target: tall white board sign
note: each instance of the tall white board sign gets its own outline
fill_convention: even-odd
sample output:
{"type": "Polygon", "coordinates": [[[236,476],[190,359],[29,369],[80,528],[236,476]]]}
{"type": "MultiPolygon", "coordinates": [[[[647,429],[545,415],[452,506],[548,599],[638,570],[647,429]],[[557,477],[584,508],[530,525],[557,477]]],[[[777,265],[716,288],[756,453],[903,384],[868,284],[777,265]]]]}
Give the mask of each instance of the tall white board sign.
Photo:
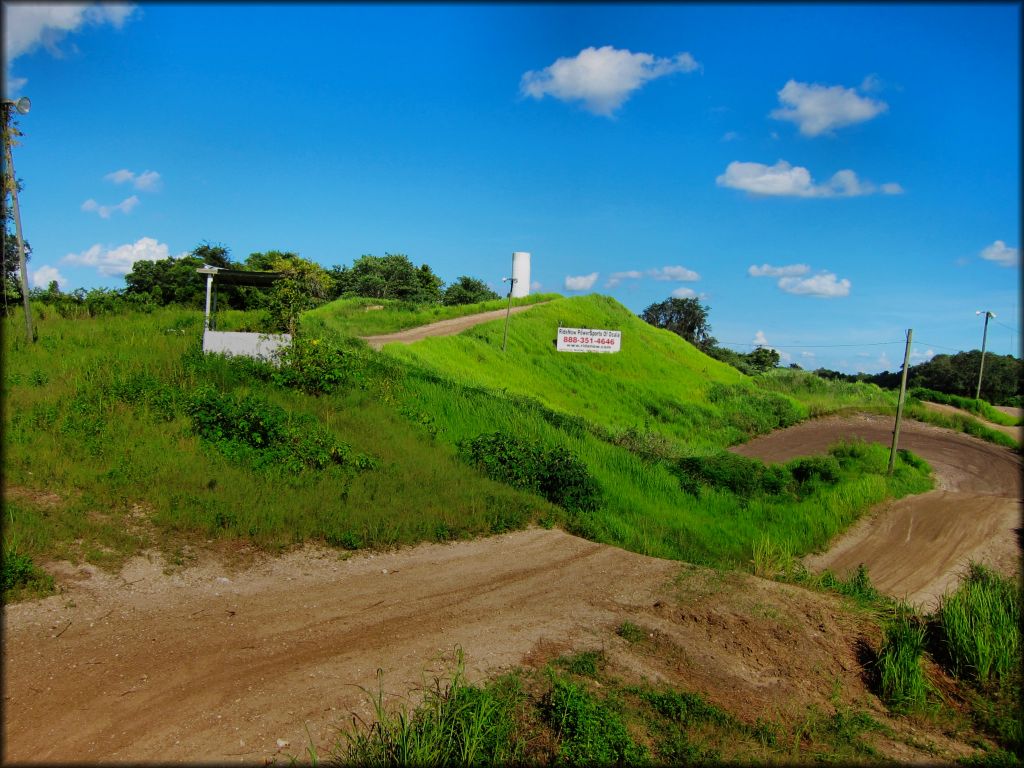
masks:
{"type": "Polygon", "coordinates": [[[557,350],[561,352],[589,352],[608,353],[619,352],[621,348],[621,331],[573,328],[560,328],[558,329],[557,350]]]}

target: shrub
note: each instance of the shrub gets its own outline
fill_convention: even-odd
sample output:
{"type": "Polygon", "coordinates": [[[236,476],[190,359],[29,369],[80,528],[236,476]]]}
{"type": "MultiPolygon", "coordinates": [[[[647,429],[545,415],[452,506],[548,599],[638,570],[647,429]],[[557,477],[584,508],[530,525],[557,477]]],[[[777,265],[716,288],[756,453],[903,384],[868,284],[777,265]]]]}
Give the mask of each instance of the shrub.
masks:
{"type": "Polygon", "coordinates": [[[518,488],[532,491],[571,512],[593,512],[601,506],[601,494],[599,486],[584,464],[567,449],[561,447],[545,448],[540,442],[522,440],[504,432],[489,433],[458,443],[459,450],[467,461],[481,470],[490,478],[518,488]]]}
{"type": "Polygon", "coordinates": [[[305,469],[321,470],[332,464],[362,469],[372,468],[376,463],[369,457],[354,453],[347,444],[336,440],[333,435],[309,417],[291,416],[281,408],[255,396],[236,397],[219,393],[211,387],[203,386],[192,392],[186,406],[195,433],[215,446],[228,457],[251,465],[256,469],[279,470],[297,473],[305,469]]]}
{"type": "Polygon", "coordinates": [[[726,491],[747,499],[759,494],[778,495],[788,491],[792,483],[792,476],[786,467],[766,464],[759,460],[724,451],[713,455],[681,458],[670,467],[679,479],[680,485],[685,492],[698,496],[704,487],[726,491]]]}
{"type": "Polygon", "coordinates": [[[304,338],[300,336],[294,339],[291,344],[279,353],[278,358],[280,365],[271,376],[272,380],[279,385],[297,388],[310,394],[318,395],[349,388],[361,388],[367,385],[367,367],[365,355],[327,339],[317,338],[304,338]]]}
{"type": "Polygon", "coordinates": [[[801,485],[815,481],[830,485],[836,484],[840,479],[840,468],[838,460],[833,456],[816,456],[799,458],[787,463],[787,465],[794,480],[801,485]]]}

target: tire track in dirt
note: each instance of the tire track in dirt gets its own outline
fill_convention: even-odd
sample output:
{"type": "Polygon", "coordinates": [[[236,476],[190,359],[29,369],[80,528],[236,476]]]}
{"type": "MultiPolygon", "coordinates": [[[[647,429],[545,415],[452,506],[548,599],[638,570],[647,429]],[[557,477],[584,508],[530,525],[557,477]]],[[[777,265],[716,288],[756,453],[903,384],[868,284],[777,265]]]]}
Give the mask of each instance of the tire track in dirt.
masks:
{"type": "Polygon", "coordinates": [[[515,665],[545,641],[567,648],[612,623],[622,610],[647,605],[680,564],[647,558],[552,531],[537,530],[452,545],[427,545],[389,554],[339,561],[336,553],[326,553],[311,562],[300,553],[267,563],[264,571],[227,582],[209,572],[190,575],[191,583],[169,589],[158,562],[133,566],[146,574],[138,590],[106,589],[102,582],[117,579],[97,572],[79,583],[71,609],[58,597],[8,608],[5,640],[5,761],[100,761],[256,759],[275,752],[276,739],[286,740],[297,755],[307,739],[302,724],[314,724],[314,742],[322,747],[348,712],[371,714],[363,688],[374,689],[378,666],[386,675],[387,687],[404,693],[417,685],[423,667],[458,644],[465,648],[471,675],[515,665]],[[70,620],[71,624],[58,638],[53,635],[70,620]]]}
{"type": "MultiPolygon", "coordinates": [[[[815,570],[829,569],[844,576],[863,562],[875,586],[885,593],[928,608],[934,607],[939,596],[950,589],[972,559],[1012,574],[1020,568],[1020,500],[1022,489],[1020,457],[1009,450],[963,434],[907,420],[901,427],[900,446],[924,458],[933,468],[939,489],[882,505],[835,540],[826,552],[805,558],[805,565],[815,570]]],[[[851,418],[833,417],[812,421],[756,439],[733,449],[737,453],[776,462],[826,452],[829,445],[841,439],[859,439],[891,446],[893,423],[892,418],[864,414],[851,418]]]]}

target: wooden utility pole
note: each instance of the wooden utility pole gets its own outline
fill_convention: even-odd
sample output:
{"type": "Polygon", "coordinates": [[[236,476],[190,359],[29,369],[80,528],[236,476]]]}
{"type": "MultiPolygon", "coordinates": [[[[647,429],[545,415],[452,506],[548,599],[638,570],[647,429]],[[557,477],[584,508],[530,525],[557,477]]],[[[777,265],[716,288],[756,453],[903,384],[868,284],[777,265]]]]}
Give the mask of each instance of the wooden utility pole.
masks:
{"type": "Polygon", "coordinates": [[[893,438],[888,467],[888,474],[891,475],[894,470],[895,459],[897,451],[901,420],[905,401],[907,380],[911,346],[912,340],[912,329],[908,329],[907,333],[905,353],[897,409],[895,425],[893,432],[893,438]]]}
{"type": "MultiPolygon", "coordinates": [[[[982,379],[987,337],[987,330],[989,319],[995,317],[995,314],[986,310],[983,336],[983,342],[981,350],[981,359],[979,367],[979,372],[975,400],[980,399],[980,392],[982,383],[982,379]]],[[[980,310],[977,314],[981,314],[980,310]]]]}

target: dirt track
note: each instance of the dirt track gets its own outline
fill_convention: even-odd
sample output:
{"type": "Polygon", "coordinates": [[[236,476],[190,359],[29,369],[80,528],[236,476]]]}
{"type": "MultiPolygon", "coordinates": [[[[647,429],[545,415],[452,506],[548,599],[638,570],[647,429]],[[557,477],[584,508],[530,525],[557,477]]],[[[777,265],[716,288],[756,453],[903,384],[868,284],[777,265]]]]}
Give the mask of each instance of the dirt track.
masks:
{"type": "MultiPolygon", "coordinates": [[[[725,576],[596,544],[556,531],[530,530],[488,539],[343,558],[336,552],[307,548],[233,574],[211,560],[168,575],[159,556],[136,558],[116,577],[87,566],[57,568],[62,595],[4,608],[4,761],[85,762],[193,761],[258,763],[303,754],[310,738],[321,752],[352,712],[370,714],[364,688],[374,690],[378,666],[385,671],[384,690],[404,694],[420,682],[423,670],[459,644],[465,651],[471,678],[582,647],[602,647],[636,673],[694,687],[751,722],[758,714],[829,703],[837,679],[845,690],[866,697],[854,646],[857,631],[833,606],[833,598],[739,574],[725,576]],[[627,655],[613,629],[627,619],[653,630],[672,652],[639,659],[627,655]]],[[[865,531],[855,532],[833,552],[834,566],[867,555],[873,577],[889,589],[922,581],[935,586],[962,557],[1014,553],[1020,462],[1005,449],[925,426],[906,424],[902,444],[930,459],[945,489],[917,506],[911,503],[878,513],[865,531]],[[890,576],[882,564],[909,557],[913,572],[890,576]]],[[[777,459],[822,450],[839,436],[886,437],[887,421],[870,418],[816,421],[752,443],[743,451],[777,459]]]]}
{"type": "MultiPolygon", "coordinates": [[[[388,334],[360,337],[375,349],[381,349],[386,343],[397,343],[410,344],[428,337],[454,335],[478,324],[505,317],[508,310],[502,309],[444,320],[402,331],[388,334]]],[[[516,306],[511,308],[511,314],[522,312],[547,302],[540,302],[533,304],[516,306]]]]}
{"type": "MultiPolygon", "coordinates": [[[[864,562],[874,584],[886,593],[932,608],[938,596],[953,585],[969,560],[978,560],[1010,572],[1020,563],[1020,502],[1022,487],[1020,458],[1010,451],[975,438],[907,420],[901,427],[900,447],[911,450],[929,462],[937,477],[938,490],[885,505],[857,524],[822,555],[806,558],[805,563],[813,569],[828,568],[843,575],[864,562]]],[[[893,423],[891,418],[863,415],[850,419],[831,418],[808,422],[752,441],[736,448],[736,453],[781,462],[799,456],[825,452],[830,444],[843,436],[891,445],[893,423]]]]}

